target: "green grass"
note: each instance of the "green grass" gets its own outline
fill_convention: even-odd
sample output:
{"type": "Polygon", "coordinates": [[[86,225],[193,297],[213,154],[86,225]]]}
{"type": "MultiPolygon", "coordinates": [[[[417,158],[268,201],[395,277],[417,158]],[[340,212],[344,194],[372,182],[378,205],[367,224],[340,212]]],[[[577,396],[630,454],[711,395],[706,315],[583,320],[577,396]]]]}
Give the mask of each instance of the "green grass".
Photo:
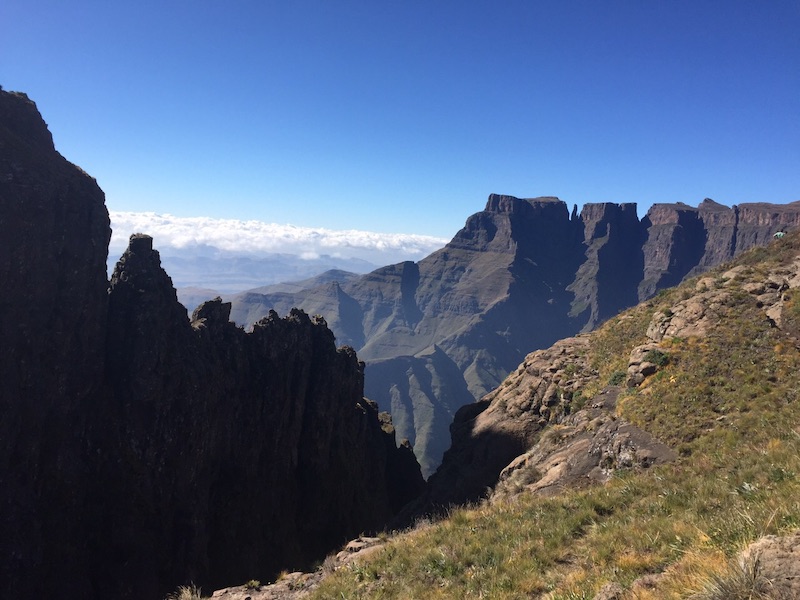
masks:
{"type": "MultiPolygon", "coordinates": [[[[445,519],[395,536],[371,561],[345,567],[323,581],[313,598],[507,598],[590,599],[606,582],[619,582],[635,600],[693,598],[700,600],[761,597],[757,573],[732,561],[748,543],[766,534],[779,534],[800,528],[800,352],[785,331],[771,327],[752,296],[739,290],[739,280],[724,286],[732,293],[722,312],[722,323],[702,339],[667,340],[668,361],[640,388],[623,392],[618,402],[618,414],[657,436],[679,452],[678,461],[642,472],[619,472],[605,485],[546,498],[522,494],[509,503],[481,504],[453,510],[445,519]],[[662,573],[657,590],[633,586],[638,577],[662,573]]],[[[663,312],[691,295],[695,282],[689,282],[609,321],[593,335],[589,358],[598,375],[596,383],[581,392],[588,397],[625,369],[631,349],[647,340],[644,334],[653,312],[663,312]]],[[[786,236],[777,252],[757,251],[762,263],[748,255],[741,261],[752,269],[741,280],[759,276],[798,254],[797,236],[786,236]]],[[[708,276],[720,282],[722,269],[708,276]]]]}

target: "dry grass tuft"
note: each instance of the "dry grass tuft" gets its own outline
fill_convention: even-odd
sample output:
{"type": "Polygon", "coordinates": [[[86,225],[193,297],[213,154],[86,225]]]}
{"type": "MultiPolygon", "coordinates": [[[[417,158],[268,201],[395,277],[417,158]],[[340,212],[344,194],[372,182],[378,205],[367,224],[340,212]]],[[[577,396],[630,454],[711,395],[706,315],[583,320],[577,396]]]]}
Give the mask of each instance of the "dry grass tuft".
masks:
{"type": "Polygon", "coordinates": [[[690,596],[690,600],[782,600],[773,590],[772,582],[762,574],[759,558],[757,555],[749,558],[729,562],[726,568],[720,573],[713,574],[707,581],[700,592],[690,596]]]}
{"type": "Polygon", "coordinates": [[[201,593],[201,589],[193,584],[189,584],[188,586],[181,586],[174,592],[166,597],[166,600],[203,600],[201,593]]]}

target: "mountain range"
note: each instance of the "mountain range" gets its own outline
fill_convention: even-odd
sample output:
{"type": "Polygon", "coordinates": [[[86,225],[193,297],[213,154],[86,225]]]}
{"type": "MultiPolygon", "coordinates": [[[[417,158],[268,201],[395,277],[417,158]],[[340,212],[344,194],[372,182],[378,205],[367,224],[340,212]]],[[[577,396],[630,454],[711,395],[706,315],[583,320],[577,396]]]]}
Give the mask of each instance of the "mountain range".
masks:
{"type": "Polygon", "coordinates": [[[213,593],[218,600],[285,598],[472,598],[563,600],[788,600],[800,597],[800,313],[800,232],[795,231],[651,298],[611,318],[591,332],[564,339],[527,355],[498,388],[476,403],[461,407],[452,426],[452,444],[421,498],[409,505],[391,535],[353,541],[313,573],[286,575],[273,584],[246,589],[236,585],[213,593]]]}
{"type": "Polygon", "coordinates": [[[800,201],[785,205],[756,203],[727,207],[706,198],[697,208],[680,203],[653,205],[640,221],[634,204],[586,204],[579,213],[554,197],[525,199],[492,194],[484,210],[473,215],[446,246],[418,262],[400,262],[357,277],[329,276],[325,282],[311,279],[303,290],[254,290],[233,296],[231,318],[246,327],[273,309],[282,314],[295,306],[324,317],[340,344],[351,345],[366,364],[365,394],[391,413],[399,436],[410,439],[426,477],[436,469],[449,445],[449,429],[457,410],[495,389],[527,353],[583,331],[589,331],[616,313],[746,250],[770,242],[777,231],[800,226],[800,201]]]}
{"type": "Polygon", "coordinates": [[[420,261],[389,265],[362,276],[336,271],[309,280],[204,303],[187,316],[149,234],[135,234],[107,279],[107,249],[111,233],[103,193],[92,178],[58,154],[45,123],[27,95],[0,91],[0,280],[5,288],[0,315],[0,490],[0,592],[5,597],[157,598],[189,580],[212,587],[249,582],[214,594],[218,599],[297,597],[315,589],[316,597],[407,597],[676,598],[702,586],[693,599],[797,597],[800,559],[790,532],[797,528],[798,418],[800,243],[796,230],[800,204],[656,205],[639,221],[633,204],[586,205],[580,213],[554,198],[523,199],[495,195],[445,247],[420,261]],[[317,575],[288,574],[278,592],[253,579],[274,580],[282,570],[313,569],[317,575]],[[424,478],[404,433],[410,431],[429,481],[424,478]],[[362,534],[402,527],[397,539],[362,534]],[[395,411],[397,430],[388,415],[369,396],[395,411]],[[360,533],[336,558],[322,558],[360,533]],[[736,255],[735,263],[703,273],[736,255]],[[771,533],[741,553],[742,546],[771,533]]]}

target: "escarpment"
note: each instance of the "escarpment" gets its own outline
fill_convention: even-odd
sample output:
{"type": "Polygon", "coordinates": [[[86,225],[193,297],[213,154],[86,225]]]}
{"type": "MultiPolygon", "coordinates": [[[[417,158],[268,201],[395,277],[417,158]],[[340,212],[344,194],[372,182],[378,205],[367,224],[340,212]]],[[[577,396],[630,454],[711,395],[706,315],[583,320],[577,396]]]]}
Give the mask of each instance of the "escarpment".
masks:
{"type": "Polygon", "coordinates": [[[363,396],[364,368],[351,347],[338,348],[325,321],[294,309],[285,319],[271,312],[247,333],[229,321],[230,305],[217,300],[205,303],[188,320],[148,235],[133,235],[108,284],[104,268],[110,233],[103,195],[94,180],[59,156],[35,107],[25,96],[0,91],[0,244],[0,277],[5,289],[1,319],[4,344],[0,366],[0,487],[5,491],[0,499],[0,596],[9,597],[155,598],[191,581],[206,588],[273,576],[281,570],[308,566],[351,537],[380,528],[424,483],[409,445],[397,446],[390,419],[363,396]]]}
{"type": "MultiPolygon", "coordinates": [[[[548,348],[530,353],[499,387],[477,402],[460,408],[450,429],[452,441],[439,468],[429,479],[425,495],[407,508],[398,523],[405,524],[423,514],[440,513],[450,506],[489,497],[494,502],[506,500],[522,492],[546,495],[605,481],[618,469],[643,469],[678,458],[678,451],[645,430],[651,423],[631,424],[617,402],[659,400],[647,383],[660,382],[675,382],[678,377],[695,377],[708,387],[700,389],[713,398],[712,386],[721,384],[713,380],[714,369],[683,372],[687,348],[708,346],[708,339],[726,330],[734,331],[743,318],[763,330],[773,331],[778,342],[769,352],[795,353],[800,346],[797,303],[800,276],[800,231],[789,237],[776,241],[765,254],[773,260],[758,262],[757,255],[747,255],[737,264],[725,266],[685,282],[658,303],[653,299],[612,320],[613,327],[561,340],[548,348]],[[606,350],[615,331],[628,331],[626,345],[618,347],[625,360],[617,371],[601,375],[600,369],[615,358],[606,350]]],[[[705,421],[704,432],[727,427],[736,414],[724,406],[714,408],[713,419],[705,421]]],[[[767,388],[777,378],[767,367],[756,374],[767,388]]],[[[717,372],[731,376],[722,365],[717,372]]],[[[746,362],[764,358],[749,355],[746,362]]],[[[746,347],[750,339],[736,341],[746,347]]],[[[750,391],[742,396],[757,397],[750,391]]]]}
{"type": "Polygon", "coordinates": [[[552,197],[525,199],[492,194],[484,210],[471,216],[448,245],[417,263],[391,265],[339,284],[333,294],[329,286],[312,287],[289,294],[245,294],[233,300],[233,320],[245,325],[274,307],[300,306],[326,317],[338,339],[354,345],[366,365],[366,394],[392,413],[399,436],[411,439],[426,476],[435,470],[449,444],[448,427],[459,409],[493,390],[533,350],[546,348],[558,340],[591,330],[622,310],[653,296],[656,292],[726,261],[753,246],[766,244],[778,230],[800,226],[800,202],[783,205],[757,203],[726,207],[706,198],[697,208],[680,203],[654,205],[640,221],[634,204],[587,204],[570,212],[564,202],[552,197]]]}

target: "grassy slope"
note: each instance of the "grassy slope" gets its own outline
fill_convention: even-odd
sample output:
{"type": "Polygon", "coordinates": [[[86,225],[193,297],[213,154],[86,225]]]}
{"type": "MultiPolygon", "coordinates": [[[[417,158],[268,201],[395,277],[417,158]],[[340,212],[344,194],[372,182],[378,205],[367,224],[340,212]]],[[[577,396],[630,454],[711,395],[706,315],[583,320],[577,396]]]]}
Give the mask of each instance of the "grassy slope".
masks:
{"type": "MultiPolygon", "coordinates": [[[[606,485],[549,498],[522,495],[510,504],[485,504],[453,510],[447,519],[397,535],[375,559],[339,570],[325,580],[313,598],[591,598],[604,583],[618,582],[631,598],[686,598],[715,574],[724,573],[729,558],[761,535],[786,532],[800,527],[800,401],[800,352],[785,331],[771,327],[751,294],[736,292],[737,281],[718,327],[704,339],[670,340],[670,363],[638,388],[622,394],[618,409],[620,415],[659,437],[680,453],[678,462],[639,473],[620,472],[606,485]],[[663,573],[654,591],[633,582],[644,575],[663,573]]],[[[691,295],[695,282],[689,282],[611,320],[592,336],[592,361],[600,373],[596,390],[625,368],[630,350],[645,341],[644,333],[654,311],[665,310],[691,295]]],[[[788,236],[780,244],[748,253],[736,263],[748,265],[747,279],[763,280],[767,271],[800,255],[800,237],[788,236]]],[[[790,314],[800,313],[800,300],[790,314]]]]}

